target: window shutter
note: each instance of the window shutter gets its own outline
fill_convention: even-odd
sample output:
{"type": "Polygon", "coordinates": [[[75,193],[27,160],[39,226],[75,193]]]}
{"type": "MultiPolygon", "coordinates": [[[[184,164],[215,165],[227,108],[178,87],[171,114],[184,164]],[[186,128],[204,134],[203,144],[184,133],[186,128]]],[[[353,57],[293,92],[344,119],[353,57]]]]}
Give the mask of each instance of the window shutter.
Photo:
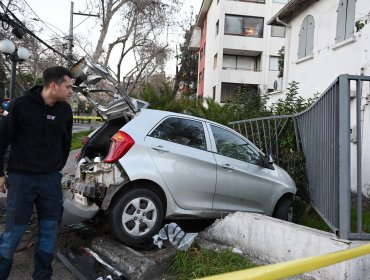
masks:
{"type": "Polygon", "coordinates": [[[355,16],[355,6],[356,0],[348,0],[347,7],[347,15],[345,25],[345,39],[352,37],[354,32],[355,16]]]}
{"type": "Polygon", "coordinates": [[[308,23],[307,16],[303,21],[303,23],[302,23],[299,35],[299,39],[298,54],[298,59],[306,56],[306,46],[307,28],[307,21],[308,23]]]}
{"type": "Polygon", "coordinates": [[[346,19],[347,4],[347,0],[340,0],[338,7],[337,14],[337,26],[335,42],[337,43],[342,41],[345,39],[346,19]]]}
{"type": "Polygon", "coordinates": [[[305,56],[314,54],[313,53],[314,43],[314,34],[315,24],[313,16],[309,15],[308,17],[307,15],[307,28],[306,47],[306,52],[305,56]]]}

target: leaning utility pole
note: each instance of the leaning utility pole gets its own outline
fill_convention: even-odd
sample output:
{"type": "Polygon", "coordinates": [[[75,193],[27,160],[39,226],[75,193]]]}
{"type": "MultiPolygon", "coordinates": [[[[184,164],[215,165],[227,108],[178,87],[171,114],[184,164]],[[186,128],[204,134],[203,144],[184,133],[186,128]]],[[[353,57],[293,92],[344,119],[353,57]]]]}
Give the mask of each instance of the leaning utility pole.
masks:
{"type": "Polygon", "coordinates": [[[73,64],[72,59],[73,61],[73,56],[72,52],[73,46],[73,14],[74,2],[71,2],[70,18],[69,35],[67,41],[68,39],[68,65],[70,68],[73,64]]]}
{"type": "Polygon", "coordinates": [[[99,17],[99,14],[92,14],[78,13],[74,13],[74,2],[71,2],[70,18],[69,35],[67,41],[68,39],[68,65],[70,68],[73,64],[73,15],[80,15],[90,17],[90,16],[95,17],[99,17]]]}

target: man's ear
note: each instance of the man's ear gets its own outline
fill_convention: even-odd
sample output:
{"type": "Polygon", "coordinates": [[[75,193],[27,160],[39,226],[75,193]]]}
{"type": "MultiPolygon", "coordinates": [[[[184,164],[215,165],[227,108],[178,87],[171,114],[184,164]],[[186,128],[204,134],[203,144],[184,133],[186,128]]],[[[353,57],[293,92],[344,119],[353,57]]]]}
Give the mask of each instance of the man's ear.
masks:
{"type": "Polygon", "coordinates": [[[54,82],[50,82],[49,87],[51,90],[55,90],[57,84],[54,82]]]}

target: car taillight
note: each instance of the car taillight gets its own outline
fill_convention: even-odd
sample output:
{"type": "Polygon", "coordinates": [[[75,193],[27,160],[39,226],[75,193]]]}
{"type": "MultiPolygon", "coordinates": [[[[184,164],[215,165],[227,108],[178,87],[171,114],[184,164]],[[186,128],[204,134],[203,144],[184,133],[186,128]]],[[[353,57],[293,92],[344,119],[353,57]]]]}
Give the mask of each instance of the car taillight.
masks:
{"type": "Polygon", "coordinates": [[[115,162],[127,153],[129,149],[133,146],[135,142],[134,141],[127,133],[120,131],[119,130],[112,138],[112,142],[107,156],[104,161],[106,163],[113,163],[115,162]]]}

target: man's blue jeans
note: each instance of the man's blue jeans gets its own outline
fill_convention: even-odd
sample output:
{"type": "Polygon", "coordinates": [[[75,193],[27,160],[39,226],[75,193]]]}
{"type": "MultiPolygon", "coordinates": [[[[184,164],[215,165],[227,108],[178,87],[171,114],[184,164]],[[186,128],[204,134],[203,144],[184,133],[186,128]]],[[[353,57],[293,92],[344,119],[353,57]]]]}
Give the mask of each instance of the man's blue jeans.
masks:
{"type": "Polygon", "coordinates": [[[50,279],[53,272],[52,267],[52,263],[55,244],[62,213],[62,206],[63,200],[61,186],[61,181],[62,175],[58,171],[50,174],[36,175],[30,175],[15,173],[8,174],[8,186],[6,218],[5,230],[1,236],[0,241],[0,280],[6,279],[9,275],[12,264],[13,256],[18,245],[26,229],[31,217],[34,204],[36,207],[39,225],[39,230],[38,241],[35,248],[34,263],[34,271],[32,278],[37,280],[50,279]]]}

